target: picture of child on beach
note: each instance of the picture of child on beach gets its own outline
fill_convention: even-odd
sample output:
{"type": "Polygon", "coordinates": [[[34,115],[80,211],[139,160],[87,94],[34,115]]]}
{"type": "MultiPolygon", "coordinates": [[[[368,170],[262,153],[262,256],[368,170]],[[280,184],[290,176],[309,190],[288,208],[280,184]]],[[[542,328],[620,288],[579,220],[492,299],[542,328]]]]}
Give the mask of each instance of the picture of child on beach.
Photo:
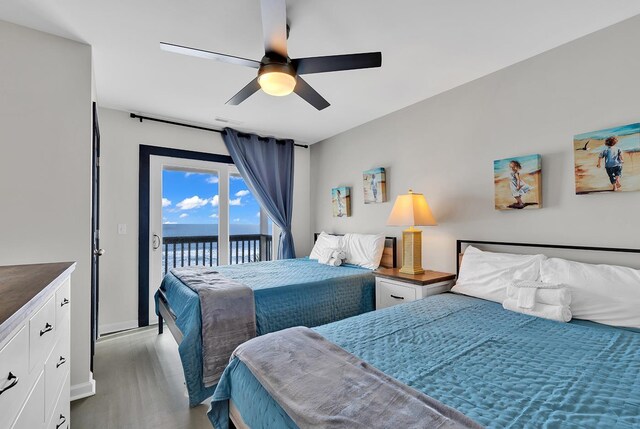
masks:
{"type": "Polygon", "coordinates": [[[540,155],[530,155],[528,156],[510,158],[494,161],[495,206],[496,210],[528,209],[541,208],[541,159],[540,155]]]}
{"type": "Polygon", "coordinates": [[[386,173],[384,168],[377,168],[369,170],[363,172],[363,180],[364,200],[365,204],[376,203],[381,203],[386,201],[386,173]]]}
{"type": "Polygon", "coordinates": [[[350,208],[350,188],[346,187],[342,187],[338,188],[332,188],[332,199],[333,217],[348,217],[351,215],[350,208]]]}
{"type": "Polygon", "coordinates": [[[605,142],[606,147],[599,155],[597,164],[597,168],[601,168],[602,160],[605,159],[605,170],[612,185],[612,191],[618,191],[622,186],[620,179],[622,176],[623,161],[621,148],[613,148],[618,142],[618,138],[614,136],[606,138],[605,142]]]}
{"type": "Polygon", "coordinates": [[[623,126],[585,133],[574,136],[574,150],[576,194],[583,194],[605,192],[640,191],[640,123],[623,126]]]}

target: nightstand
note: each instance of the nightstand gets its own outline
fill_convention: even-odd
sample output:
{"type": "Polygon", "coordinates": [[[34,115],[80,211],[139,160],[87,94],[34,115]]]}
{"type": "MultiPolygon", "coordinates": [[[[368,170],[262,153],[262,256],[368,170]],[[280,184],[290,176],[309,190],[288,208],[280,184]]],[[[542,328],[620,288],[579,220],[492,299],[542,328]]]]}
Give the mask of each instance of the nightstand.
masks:
{"type": "Polygon", "coordinates": [[[382,268],[373,272],[376,278],[376,309],[380,309],[407,302],[416,300],[449,291],[452,286],[455,279],[455,274],[427,270],[422,274],[414,275],[401,273],[398,268],[382,268]]]}

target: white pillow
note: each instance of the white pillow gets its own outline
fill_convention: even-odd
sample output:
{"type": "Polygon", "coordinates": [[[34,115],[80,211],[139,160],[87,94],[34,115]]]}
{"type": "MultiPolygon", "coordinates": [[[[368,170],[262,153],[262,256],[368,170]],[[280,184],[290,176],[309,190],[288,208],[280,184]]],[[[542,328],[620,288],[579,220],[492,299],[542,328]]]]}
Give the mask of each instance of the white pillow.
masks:
{"type": "Polygon", "coordinates": [[[318,236],[308,259],[318,259],[322,258],[325,253],[330,250],[340,249],[344,249],[344,240],[342,236],[331,235],[326,233],[323,230],[318,236]]]}
{"type": "Polygon", "coordinates": [[[507,288],[515,279],[535,281],[539,279],[541,263],[546,257],[542,255],[521,255],[502,253],[485,252],[469,245],[465,250],[457,282],[450,291],[501,303],[507,298],[507,288]]]}
{"type": "Polygon", "coordinates": [[[598,265],[583,263],[556,258],[551,258],[543,262],[541,270],[541,281],[566,285],[572,294],[571,310],[574,318],[590,320],[604,324],[623,327],[640,328],[640,270],[620,266],[608,265],[598,265]]]}
{"type": "Polygon", "coordinates": [[[384,250],[385,238],[384,234],[366,235],[368,234],[345,234],[344,239],[344,246],[346,253],[346,263],[356,265],[373,270],[378,268],[384,250]]]}

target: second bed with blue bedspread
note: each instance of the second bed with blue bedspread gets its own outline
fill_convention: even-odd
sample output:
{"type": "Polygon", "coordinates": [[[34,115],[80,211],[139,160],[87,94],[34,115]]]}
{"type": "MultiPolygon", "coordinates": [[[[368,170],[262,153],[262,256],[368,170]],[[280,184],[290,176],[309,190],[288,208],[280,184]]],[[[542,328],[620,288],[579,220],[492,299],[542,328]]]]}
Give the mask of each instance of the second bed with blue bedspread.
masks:
{"type": "MultiPolygon", "coordinates": [[[[322,264],[306,258],[215,267],[219,274],[253,288],[255,301],[257,334],[261,335],[294,326],[314,327],[374,310],[374,298],[375,280],[371,270],[349,265],[335,267],[322,264]]],[[[202,351],[200,302],[197,294],[169,272],[165,277],[161,287],[176,317],[176,323],[184,338],[178,347],[185,375],[190,405],[195,406],[213,394],[215,386],[207,388],[202,384],[202,351]]]]}
{"type": "MultiPolygon", "coordinates": [[[[560,323],[504,310],[498,303],[447,293],[314,328],[321,335],[396,379],[458,410],[482,425],[494,428],[582,428],[587,427],[640,428],[640,333],[582,321],[560,323]]],[[[209,415],[216,428],[226,428],[229,397],[233,402],[251,428],[297,428],[295,424],[241,361],[234,357],[220,380],[209,415]]]]}

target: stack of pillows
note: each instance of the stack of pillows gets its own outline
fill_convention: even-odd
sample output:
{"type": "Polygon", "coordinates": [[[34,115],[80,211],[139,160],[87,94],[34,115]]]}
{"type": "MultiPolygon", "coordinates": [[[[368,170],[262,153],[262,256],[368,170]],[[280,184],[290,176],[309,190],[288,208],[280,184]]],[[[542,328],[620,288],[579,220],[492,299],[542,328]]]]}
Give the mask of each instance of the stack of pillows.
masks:
{"type": "Polygon", "coordinates": [[[450,291],[501,303],[505,309],[554,320],[567,322],[573,318],[583,319],[614,326],[640,329],[640,270],[620,266],[587,264],[558,258],[548,258],[543,255],[521,255],[486,252],[469,245],[465,251],[457,283],[450,291]]]}
{"type": "Polygon", "coordinates": [[[318,236],[308,259],[315,259],[320,263],[338,267],[344,263],[361,266],[372,270],[378,268],[384,250],[385,238],[383,234],[346,234],[342,236],[332,235],[322,232],[318,236]]]}

